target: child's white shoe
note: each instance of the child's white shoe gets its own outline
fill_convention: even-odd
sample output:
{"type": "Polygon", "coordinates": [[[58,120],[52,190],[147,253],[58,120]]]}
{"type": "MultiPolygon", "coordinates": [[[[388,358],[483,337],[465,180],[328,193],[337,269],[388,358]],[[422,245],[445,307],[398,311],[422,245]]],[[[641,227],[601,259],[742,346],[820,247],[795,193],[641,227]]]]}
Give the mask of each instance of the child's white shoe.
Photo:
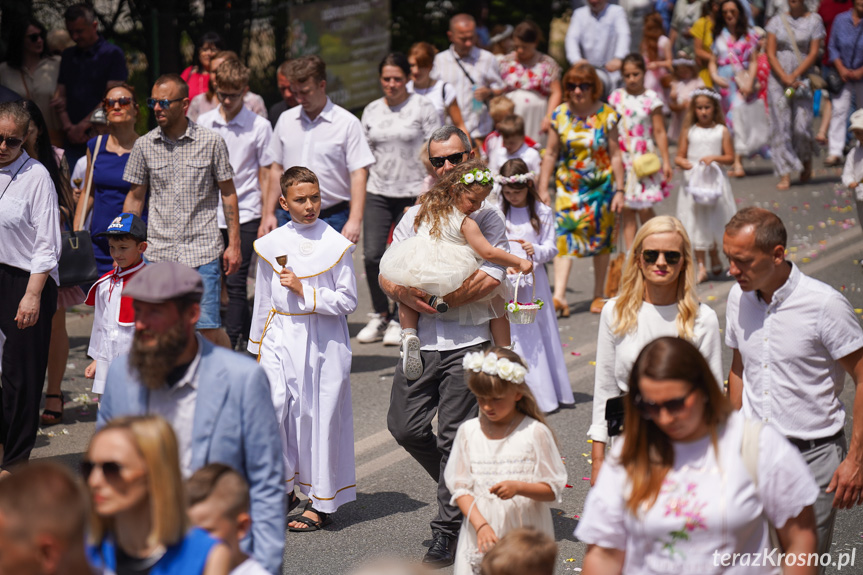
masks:
{"type": "Polygon", "coordinates": [[[417,380],[423,373],[423,366],[420,351],[420,342],[415,329],[407,328],[402,333],[402,360],[404,373],[407,380],[417,380]]]}

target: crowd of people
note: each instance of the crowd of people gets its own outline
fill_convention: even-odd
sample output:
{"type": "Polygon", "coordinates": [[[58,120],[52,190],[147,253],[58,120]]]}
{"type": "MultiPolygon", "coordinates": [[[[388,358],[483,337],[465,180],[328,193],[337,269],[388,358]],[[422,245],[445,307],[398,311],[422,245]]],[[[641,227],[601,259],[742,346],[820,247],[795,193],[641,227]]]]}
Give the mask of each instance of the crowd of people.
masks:
{"type": "MultiPolygon", "coordinates": [[[[281,63],[275,77],[282,100],[269,107],[249,89],[249,69],[212,31],[199,38],[192,67],[157,77],[145,101],[157,126],[144,135],[135,132],[140,105],[121,50],[101,36],[92,6],[77,4],[64,12],[68,45],[54,56],[45,27],[33,18],[14,28],[8,61],[0,67],[0,162],[0,544],[14,541],[19,553],[0,553],[0,573],[281,573],[287,532],[316,532],[337,520],[338,508],[357,499],[351,383],[352,345],[347,319],[359,307],[354,252],[360,239],[373,312],[355,342],[400,346],[385,424],[394,438],[437,484],[437,508],[424,566],[453,566],[456,574],[552,573],[556,552],[550,505],[559,500],[568,476],[545,415],[575,403],[563,356],[556,316],[568,317],[567,285],[574,257],[592,257],[595,283],[589,310],[599,315],[593,412],[590,490],[575,536],[588,545],[584,571],[624,573],[715,572],[715,555],[757,553],[776,546],[800,558],[829,551],[837,512],[863,503],[863,331],[848,300],[785,259],[788,235],[781,219],[763,208],[737,208],[729,178],[744,177],[747,155],[769,154],[784,191],[795,173],[809,180],[819,140],[830,146],[826,165],[841,164],[847,130],[862,144],[863,87],[863,0],[772,3],[720,0],[657,1],[655,10],[591,0],[573,12],[566,38],[567,68],[539,50],[544,32],[528,20],[495,36],[498,55],[479,47],[477,22],[467,13],[451,17],[445,50],[422,41],[385,57],[378,67],[382,95],[356,116],[327,96],[327,64],[316,54],[281,63]],[[63,421],[62,382],[69,352],[65,309],[82,304],[95,308],[86,375],[100,396],[97,429],[80,464],[83,489],[66,469],[29,461],[38,427],[63,421]],[[733,279],[723,332],[715,312],[699,300],[696,285],[727,271],[733,279]],[[675,216],[656,216],[655,206],[670,196],[676,168],[681,172],[675,216]],[[850,439],[841,400],[847,373],[856,387],[850,439]],[[85,285],[65,278],[91,263],[93,272],[85,285]],[[626,254],[618,275],[608,272],[614,251],[626,254]],[[818,136],[812,136],[816,104],[823,117],[818,136]],[[732,365],[722,365],[723,343],[733,352],[732,365]]],[[[863,223],[863,145],[849,148],[841,183],[855,192],[863,223]]]]}

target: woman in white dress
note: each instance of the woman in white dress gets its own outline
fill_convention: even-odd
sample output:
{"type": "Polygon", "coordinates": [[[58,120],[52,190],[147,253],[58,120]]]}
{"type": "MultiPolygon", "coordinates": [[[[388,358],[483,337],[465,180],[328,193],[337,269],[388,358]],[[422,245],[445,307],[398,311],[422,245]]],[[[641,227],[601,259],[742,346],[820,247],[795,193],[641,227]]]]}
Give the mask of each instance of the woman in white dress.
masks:
{"type": "Polygon", "coordinates": [[[721,337],[716,313],[705,304],[699,303],[695,288],[694,265],[689,237],[681,222],[672,216],[659,216],[645,222],[636,235],[624,269],[619,296],[608,301],[602,310],[597,341],[596,368],[592,422],[588,434],[592,441],[592,460],[591,485],[595,483],[604,459],[609,437],[605,415],[607,401],[627,393],[631,367],[644,345],[661,336],[681,337],[694,343],[708,361],[714,380],[723,381],[721,337]]]}
{"type": "Polygon", "coordinates": [[[575,536],[588,545],[583,567],[585,573],[736,575],[816,574],[817,566],[798,564],[816,550],[815,516],[812,507],[819,491],[799,451],[772,427],[748,420],[734,410],[717,383],[706,360],[691,343],[676,337],[663,337],[648,344],[638,356],[629,379],[630,392],[626,397],[623,441],[617,442],[594,489],[589,492],[575,536]],[[770,525],[776,528],[782,552],[776,550],[769,537],[770,525]],[[794,560],[775,565],[765,558],[781,553],[794,560]]]}
{"type": "Polygon", "coordinates": [[[430,100],[438,112],[441,125],[449,123],[462,130],[465,134],[469,134],[464,122],[456,97],[456,88],[441,80],[434,79],[430,75],[437,49],[427,42],[419,42],[412,45],[408,54],[408,61],[410,66],[411,78],[407,85],[407,91],[424,96],[430,100]]]}

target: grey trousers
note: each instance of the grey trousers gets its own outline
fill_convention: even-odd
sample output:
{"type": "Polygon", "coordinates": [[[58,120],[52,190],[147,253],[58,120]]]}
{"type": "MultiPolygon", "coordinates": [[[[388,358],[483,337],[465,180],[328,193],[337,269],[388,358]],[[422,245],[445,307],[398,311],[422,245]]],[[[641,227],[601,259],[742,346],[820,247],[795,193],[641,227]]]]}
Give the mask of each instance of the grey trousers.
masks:
{"type": "MultiPolygon", "coordinates": [[[[818,549],[818,554],[829,553],[831,545],[836,513],[833,503],[835,493],[825,493],[834,473],[847,454],[847,443],[844,435],[834,441],[814,448],[801,453],[820,489],[820,493],[814,504],[817,527],[818,549]]],[[[824,572],[822,567],[820,573],[824,572]]]]}
{"type": "Polygon", "coordinates": [[[462,362],[466,352],[482,351],[482,344],[449,351],[420,351],[424,369],[423,375],[415,381],[409,381],[405,378],[401,362],[396,366],[387,421],[389,430],[395,439],[428,473],[432,479],[438,483],[438,513],[431,523],[432,532],[457,537],[461,524],[462,515],[458,508],[450,504],[451,495],[444,482],[444,471],[458,427],[466,420],[478,415],[476,397],[468,389],[462,362]],[[434,434],[431,424],[436,412],[438,417],[438,435],[434,434]]]}

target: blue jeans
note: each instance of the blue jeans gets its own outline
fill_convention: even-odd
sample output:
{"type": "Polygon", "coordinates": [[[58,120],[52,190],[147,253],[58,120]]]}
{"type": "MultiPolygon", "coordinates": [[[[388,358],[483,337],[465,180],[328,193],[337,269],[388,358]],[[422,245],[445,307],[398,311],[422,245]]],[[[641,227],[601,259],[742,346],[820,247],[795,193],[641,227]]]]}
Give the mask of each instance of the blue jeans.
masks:
{"type": "Polygon", "coordinates": [[[203,281],[204,291],[200,304],[201,310],[201,314],[196,326],[196,330],[211,329],[217,329],[221,327],[220,303],[221,291],[221,257],[216,259],[195,269],[200,273],[203,281]]]}
{"type": "MultiPolygon", "coordinates": [[[[349,217],[349,208],[343,210],[327,216],[321,217],[321,219],[337,231],[341,232],[349,217]]],[[[275,213],[279,227],[280,227],[291,220],[290,213],[278,206],[275,213]]]]}

